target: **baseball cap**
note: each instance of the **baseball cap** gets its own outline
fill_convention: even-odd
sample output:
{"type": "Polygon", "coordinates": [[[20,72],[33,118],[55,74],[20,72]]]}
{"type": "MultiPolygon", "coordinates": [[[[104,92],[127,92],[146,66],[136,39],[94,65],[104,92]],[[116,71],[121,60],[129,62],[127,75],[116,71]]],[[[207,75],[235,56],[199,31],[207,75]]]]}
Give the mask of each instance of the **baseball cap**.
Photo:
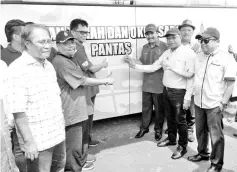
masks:
{"type": "Polygon", "coordinates": [[[205,38],[215,37],[216,39],[220,39],[220,33],[219,32],[216,28],[210,27],[208,28],[202,33],[195,36],[196,39],[205,38]]]}
{"type": "Polygon", "coordinates": [[[56,36],[56,43],[63,43],[70,39],[75,39],[75,37],[70,33],[72,32],[66,31],[60,31],[56,36]]]}
{"type": "Polygon", "coordinates": [[[181,35],[181,34],[178,28],[174,27],[172,28],[170,28],[164,36],[165,37],[167,37],[171,35],[181,35]]]}
{"type": "Polygon", "coordinates": [[[148,24],[145,28],[145,33],[150,32],[156,32],[157,28],[154,24],[148,24]]]}
{"type": "Polygon", "coordinates": [[[187,19],[183,21],[182,25],[179,25],[178,27],[179,31],[182,27],[186,27],[186,26],[190,27],[194,30],[195,30],[195,26],[193,26],[191,20],[190,20],[187,19]]]}

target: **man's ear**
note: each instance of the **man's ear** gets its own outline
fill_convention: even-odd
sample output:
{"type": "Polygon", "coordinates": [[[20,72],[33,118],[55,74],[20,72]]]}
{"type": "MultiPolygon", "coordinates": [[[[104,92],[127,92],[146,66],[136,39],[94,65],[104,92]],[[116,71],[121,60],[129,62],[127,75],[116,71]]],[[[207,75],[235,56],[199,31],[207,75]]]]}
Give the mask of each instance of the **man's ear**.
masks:
{"type": "Polygon", "coordinates": [[[12,36],[14,40],[19,41],[17,42],[21,41],[21,36],[16,34],[13,34],[12,36]]]}

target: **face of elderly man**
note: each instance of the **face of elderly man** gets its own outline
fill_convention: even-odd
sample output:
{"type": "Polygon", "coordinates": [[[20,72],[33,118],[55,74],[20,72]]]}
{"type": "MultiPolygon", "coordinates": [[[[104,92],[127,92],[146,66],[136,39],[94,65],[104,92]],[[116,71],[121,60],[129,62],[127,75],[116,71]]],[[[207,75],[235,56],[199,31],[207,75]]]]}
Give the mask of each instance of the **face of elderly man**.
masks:
{"type": "Polygon", "coordinates": [[[28,38],[25,43],[25,45],[29,54],[35,58],[41,60],[43,60],[49,57],[51,50],[52,46],[52,42],[48,31],[46,29],[42,28],[33,28],[28,38]]]}
{"type": "Polygon", "coordinates": [[[202,38],[198,41],[202,44],[201,45],[202,50],[205,54],[209,54],[213,52],[217,49],[219,44],[219,39],[218,41],[215,37],[211,37],[209,38],[202,38]]]}
{"type": "Polygon", "coordinates": [[[194,32],[193,28],[189,26],[185,26],[180,29],[180,30],[182,38],[184,41],[189,41],[190,43],[191,39],[191,38],[194,32]]]}
{"type": "Polygon", "coordinates": [[[64,54],[65,55],[70,57],[74,55],[76,48],[76,44],[74,39],[70,39],[62,43],[57,43],[58,51],[64,54]]]}
{"type": "Polygon", "coordinates": [[[173,50],[177,48],[181,45],[181,36],[179,35],[168,35],[166,39],[167,39],[167,43],[170,49],[173,50]]]}

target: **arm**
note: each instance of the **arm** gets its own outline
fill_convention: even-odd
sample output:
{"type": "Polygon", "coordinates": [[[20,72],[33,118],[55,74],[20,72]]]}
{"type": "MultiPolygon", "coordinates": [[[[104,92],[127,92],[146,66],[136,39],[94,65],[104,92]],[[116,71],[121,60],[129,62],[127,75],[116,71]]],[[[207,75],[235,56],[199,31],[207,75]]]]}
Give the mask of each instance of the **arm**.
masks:
{"type": "Polygon", "coordinates": [[[110,77],[102,79],[90,78],[86,78],[85,82],[81,85],[90,86],[105,85],[109,84],[107,85],[112,85],[114,83],[114,79],[110,77]]]}
{"type": "Polygon", "coordinates": [[[221,102],[224,104],[228,104],[226,103],[228,102],[230,97],[231,97],[234,87],[234,85],[235,81],[227,81],[227,87],[225,91],[221,102]]]}
{"type": "Polygon", "coordinates": [[[191,98],[193,94],[194,90],[194,77],[190,78],[187,79],[186,92],[184,97],[184,101],[183,108],[187,110],[190,106],[191,102],[191,98]]]}
{"type": "Polygon", "coordinates": [[[170,70],[179,75],[187,78],[191,78],[195,75],[194,74],[193,72],[184,71],[180,71],[176,69],[172,69],[172,67],[170,70]]]}
{"type": "Polygon", "coordinates": [[[93,73],[95,73],[101,70],[102,69],[107,67],[108,65],[108,61],[107,63],[106,58],[104,61],[97,65],[92,65],[88,70],[93,73]]]}
{"type": "Polygon", "coordinates": [[[25,156],[29,159],[33,160],[37,158],[38,157],[38,153],[37,146],[35,142],[28,124],[28,121],[25,113],[23,112],[21,113],[15,113],[13,114],[14,116],[16,126],[22,136],[24,141],[24,145],[23,150],[25,152],[25,156]]]}
{"type": "Polygon", "coordinates": [[[158,60],[156,61],[151,65],[142,65],[136,64],[134,65],[134,69],[135,69],[140,72],[142,72],[151,73],[156,71],[162,68],[162,66],[161,61],[158,60]]]}

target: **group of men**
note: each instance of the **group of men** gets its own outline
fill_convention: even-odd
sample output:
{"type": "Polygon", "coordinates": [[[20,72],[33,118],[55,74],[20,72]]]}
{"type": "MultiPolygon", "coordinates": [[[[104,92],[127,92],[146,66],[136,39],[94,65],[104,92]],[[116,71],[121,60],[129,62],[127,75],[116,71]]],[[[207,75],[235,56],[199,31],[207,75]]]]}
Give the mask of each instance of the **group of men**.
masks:
{"type": "MultiPolygon", "coordinates": [[[[41,24],[27,23],[20,20],[10,20],[4,28],[9,45],[1,51],[0,71],[1,87],[1,137],[3,145],[1,149],[1,165],[5,171],[39,172],[80,171],[94,169],[95,156],[88,154],[88,147],[98,145],[98,141],[91,139],[91,130],[93,122],[93,109],[96,95],[99,91],[98,85],[110,85],[114,83],[114,79],[110,76],[103,79],[97,79],[94,74],[109,65],[106,60],[97,65],[92,64],[88,58],[83,44],[86,40],[88,33],[88,23],[81,19],[73,19],[70,24],[70,31],[60,31],[56,36],[56,50],[53,46],[50,33],[47,27],[41,24]],[[12,148],[9,138],[9,132],[6,120],[10,121],[14,118],[12,128],[12,148]],[[16,161],[15,165],[14,156],[16,161]]],[[[219,50],[220,34],[216,28],[209,28],[195,37],[200,43],[192,43],[191,38],[195,29],[190,20],[186,20],[177,28],[171,28],[165,35],[167,44],[159,40],[157,28],[154,24],[150,24],[145,27],[145,33],[148,43],[144,45],[139,60],[125,56],[125,61],[133,68],[144,73],[142,93],[142,117],[140,130],[135,137],[140,138],[149,131],[149,126],[152,117],[153,105],[155,109],[155,138],[158,142],[157,146],[162,147],[176,145],[178,136],[178,145],[176,151],[172,154],[171,159],[180,159],[187,151],[188,141],[194,141],[193,126],[196,121],[196,134],[198,145],[198,154],[187,158],[193,162],[211,159],[211,164],[207,172],[218,172],[222,170],[224,153],[223,117],[222,112],[232,94],[236,75],[236,64],[233,57],[219,50]],[[161,141],[165,117],[167,118],[168,132],[168,138],[161,141]],[[212,150],[211,155],[208,149],[209,134],[210,134],[212,150]]]]}
{"type": "Polygon", "coordinates": [[[158,142],[157,147],[163,147],[176,145],[178,133],[178,145],[176,150],[171,157],[173,159],[178,159],[187,153],[188,140],[193,142],[194,138],[192,133],[194,123],[196,123],[196,134],[198,145],[198,154],[188,157],[188,161],[197,162],[210,159],[211,164],[206,172],[217,172],[221,171],[224,161],[224,143],[223,124],[222,120],[223,116],[223,110],[227,104],[233,91],[236,74],[236,63],[233,57],[219,49],[220,37],[219,31],[215,28],[209,27],[202,33],[195,36],[199,43],[192,43],[191,38],[195,29],[190,20],[186,20],[177,28],[171,28],[164,36],[167,41],[167,46],[163,42],[159,40],[157,28],[154,24],[150,24],[145,27],[145,33],[148,43],[144,45],[139,60],[133,58],[126,55],[125,60],[130,66],[136,70],[144,73],[143,81],[142,108],[142,117],[140,130],[135,137],[140,138],[149,131],[149,125],[151,120],[153,104],[155,109],[155,138],[158,142]],[[161,141],[163,124],[165,116],[167,118],[168,132],[168,137],[161,141]],[[209,135],[211,139],[211,154],[208,149],[209,135]]]}
{"type": "Polygon", "coordinates": [[[100,142],[91,138],[91,130],[93,122],[93,118],[95,98],[99,91],[98,85],[110,85],[114,83],[114,79],[110,76],[102,79],[96,79],[95,73],[108,66],[108,62],[105,60],[99,64],[95,65],[90,62],[88,58],[83,44],[86,40],[88,33],[88,24],[85,20],[79,19],[72,20],[70,24],[70,31],[60,31],[56,36],[56,44],[57,48],[53,48],[53,44],[50,33],[47,27],[41,24],[27,23],[15,19],[7,22],[5,29],[6,36],[9,43],[8,46],[1,51],[1,117],[2,121],[1,130],[1,139],[3,144],[1,147],[1,167],[5,171],[18,172],[53,172],[72,171],[76,172],[93,169],[96,157],[88,153],[89,146],[97,146],[100,142]],[[10,124],[13,121],[11,137],[13,146],[11,148],[7,119],[10,124]]]}

